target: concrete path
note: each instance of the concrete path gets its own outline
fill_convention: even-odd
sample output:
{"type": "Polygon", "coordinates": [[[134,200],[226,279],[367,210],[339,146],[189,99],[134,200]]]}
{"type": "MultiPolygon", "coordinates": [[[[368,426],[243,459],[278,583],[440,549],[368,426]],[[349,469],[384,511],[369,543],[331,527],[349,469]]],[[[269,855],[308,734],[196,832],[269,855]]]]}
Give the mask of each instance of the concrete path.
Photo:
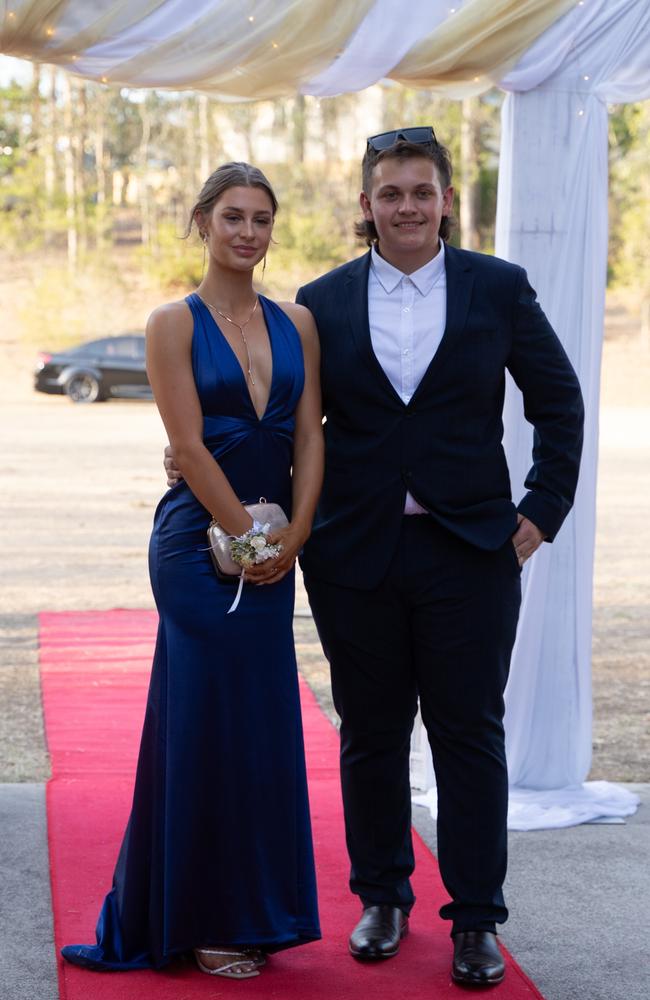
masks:
{"type": "Polygon", "coordinates": [[[0,784],[0,996],[5,1000],[58,1000],[58,993],[53,933],[47,843],[44,784],[0,784]]]}
{"type": "MultiPolygon", "coordinates": [[[[650,895],[650,784],[627,784],[642,797],[638,811],[623,824],[590,824],[563,829],[509,833],[509,868],[504,892],[511,916],[501,932],[503,942],[548,1000],[647,1000],[650,996],[650,966],[648,946],[648,902],[650,895]]],[[[414,826],[435,854],[436,840],[434,824],[426,807],[414,807],[414,826]]]]}
{"type": "MultiPolygon", "coordinates": [[[[510,861],[506,892],[512,916],[503,931],[503,941],[548,1000],[647,1000],[650,995],[650,969],[647,945],[647,902],[650,896],[650,785],[630,785],[646,804],[624,825],[594,825],[510,835],[510,861]]],[[[44,784],[1,784],[0,789],[0,979],[2,1000],[58,1000],[54,950],[46,833],[44,784]]],[[[427,809],[415,807],[414,825],[435,852],[435,830],[427,809]]]]}

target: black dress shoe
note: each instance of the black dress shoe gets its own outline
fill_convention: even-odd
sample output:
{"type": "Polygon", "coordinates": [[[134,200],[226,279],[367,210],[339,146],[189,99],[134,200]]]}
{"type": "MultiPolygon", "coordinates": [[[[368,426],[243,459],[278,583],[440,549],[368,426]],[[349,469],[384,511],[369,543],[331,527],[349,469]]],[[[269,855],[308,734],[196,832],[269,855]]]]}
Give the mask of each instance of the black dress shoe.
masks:
{"type": "Polygon", "coordinates": [[[457,983],[469,986],[489,986],[498,984],[503,980],[505,973],[504,960],[498,947],[496,934],[485,931],[465,931],[453,935],[454,953],[452,968],[452,979],[457,983]]]}
{"type": "Polygon", "coordinates": [[[400,908],[390,905],[382,904],[367,907],[349,939],[349,951],[358,960],[373,961],[392,957],[398,953],[400,941],[408,932],[408,918],[400,908]]]}

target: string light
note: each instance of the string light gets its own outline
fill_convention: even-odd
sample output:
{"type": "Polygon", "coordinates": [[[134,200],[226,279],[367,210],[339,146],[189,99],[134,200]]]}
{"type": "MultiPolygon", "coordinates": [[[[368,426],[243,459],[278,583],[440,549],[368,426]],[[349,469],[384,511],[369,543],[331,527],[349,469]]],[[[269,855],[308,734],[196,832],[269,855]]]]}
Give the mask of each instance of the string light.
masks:
{"type": "Polygon", "coordinates": [[[479,82],[480,80],[480,76],[475,76],[474,78],[474,82],[479,82]]]}
{"type": "Polygon", "coordinates": [[[271,43],[273,48],[276,49],[280,46],[278,44],[276,41],[272,41],[272,43],[271,43]]]}
{"type": "Polygon", "coordinates": [[[49,26],[46,30],[46,34],[50,37],[54,36],[55,32],[55,29],[49,26]]]}
{"type": "Polygon", "coordinates": [[[10,19],[14,19],[15,17],[15,12],[11,11],[9,11],[8,14],[8,18],[10,19]]]}
{"type": "Polygon", "coordinates": [[[253,23],[255,19],[254,15],[250,15],[249,17],[248,15],[248,21],[252,23],[253,23]]]}
{"type": "Polygon", "coordinates": [[[580,109],[578,112],[578,116],[584,116],[584,109],[580,109]]]}
{"type": "Polygon", "coordinates": [[[108,79],[106,76],[102,76],[101,78],[101,82],[105,84],[108,83],[108,79]]]}
{"type": "Polygon", "coordinates": [[[584,81],[588,81],[590,78],[590,76],[588,75],[583,75],[583,79],[584,81]]]}

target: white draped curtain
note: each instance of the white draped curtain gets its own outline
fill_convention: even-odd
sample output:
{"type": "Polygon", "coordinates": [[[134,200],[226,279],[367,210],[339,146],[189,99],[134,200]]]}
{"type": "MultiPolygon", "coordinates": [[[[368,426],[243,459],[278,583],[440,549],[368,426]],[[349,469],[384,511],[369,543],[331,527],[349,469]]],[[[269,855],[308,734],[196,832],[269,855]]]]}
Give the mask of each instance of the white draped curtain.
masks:
{"type": "MultiPolygon", "coordinates": [[[[9,0],[0,21],[0,52],[61,65],[85,77],[131,85],[200,89],[231,99],[263,99],[301,91],[322,96],[364,88],[386,76],[412,86],[428,86],[456,98],[480,92],[496,83],[505,90],[497,215],[496,254],[526,266],[543,306],[575,365],[585,394],[587,421],[584,458],[575,508],[553,545],[544,545],[524,570],[522,611],[507,694],[506,730],[511,781],[511,827],[566,825],[604,816],[624,816],[636,808],[636,796],[606,782],[585,783],[591,760],[591,611],[598,431],[598,405],[607,251],[607,102],[636,101],[650,97],[650,0],[410,0],[406,16],[401,0],[200,0],[188,5],[184,0],[94,0],[9,0]]],[[[531,456],[531,428],[524,422],[518,391],[510,384],[506,404],[506,443],[514,490],[521,489],[531,456]]],[[[435,790],[425,797],[435,811],[435,790]]]]}
{"type": "MultiPolygon", "coordinates": [[[[591,763],[591,629],[600,374],[607,261],[608,102],[650,98],[650,4],[633,0],[584,0],[548,28],[498,84],[508,93],[503,105],[495,254],[524,265],[547,313],[579,375],[586,406],[585,444],[575,507],[552,545],[544,545],[524,569],[522,607],[506,696],[506,738],[510,779],[509,828],[529,829],[624,817],[635,810],[639,797],[610,782],[585,782],[591,763]]],[[[515,493],[531,464],[532,428],[524,421],[520,392],[509,379],[504,419],[506,449],[515,493]]],[[[415,798],[436,808],[433,793],[415,798]]]]}
{"type": "MultiPolygon", "coordinates": [[[[509,93],[504,103],[496,246],[496,254],[525,263],[546,311],[579,374],[586,405],[585,444],[576,506],[553,545],[546,545],[525,570],[523,604],[507,696],[506,731],[512,784],[535,789],[577,788],[576,803],[602,794],[603,787],[581,786],[589,770],[591,758],[591,692],[590,675],[593,550],[594,546],[600,369],[607,260],[607,102],[650,97],[650,4],[625,0],[590,0],[550,27],[500,83],[509,93]]],[[[520,481],[528,466],[532,439],[529,426],[523,421],[519,394],[511,382],[506,411],[506,445],[514,483],[520,481]]]]}

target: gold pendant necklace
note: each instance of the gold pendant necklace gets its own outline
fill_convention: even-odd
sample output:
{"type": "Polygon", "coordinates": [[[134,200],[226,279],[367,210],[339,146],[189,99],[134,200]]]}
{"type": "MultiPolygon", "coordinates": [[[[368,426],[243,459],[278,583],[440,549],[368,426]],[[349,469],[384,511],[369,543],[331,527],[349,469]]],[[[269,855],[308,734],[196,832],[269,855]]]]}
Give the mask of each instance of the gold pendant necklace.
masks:
{"type": "Polygon", "coordinates": [[[244,329],[251,321],[256,311],[260,298],[256,296],[253,308],[248,318],[242,326],[226,314],[199,295],[199,297],[208,307],[230,323],[239,329],[245,347],[247,358],[247,373],[252,385],[256,385],[252,370],[252,363],[251,356],[247,341],[244,333],[244,329]]]}

